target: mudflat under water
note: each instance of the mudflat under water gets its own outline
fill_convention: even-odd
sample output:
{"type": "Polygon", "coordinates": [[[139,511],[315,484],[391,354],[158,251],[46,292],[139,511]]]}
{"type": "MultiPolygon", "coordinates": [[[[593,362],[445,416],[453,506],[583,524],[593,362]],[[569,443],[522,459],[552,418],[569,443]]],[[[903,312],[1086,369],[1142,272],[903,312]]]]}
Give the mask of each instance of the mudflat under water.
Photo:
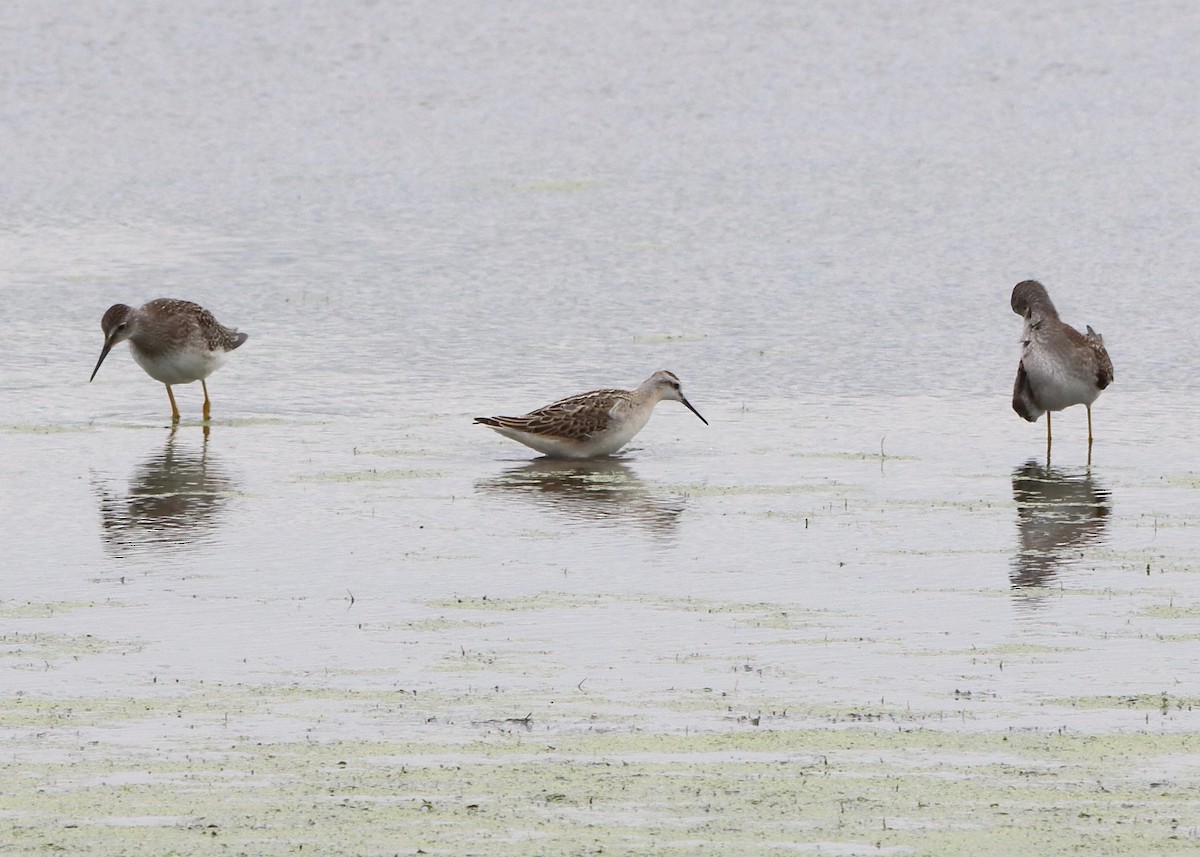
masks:
{"type": "Polygon", "coordinates": [[[1186,4],[1087,4],[1070,8],[712,4],[665,8],[217,4],[195,9],[112,2],[74,8],[14,3],[0,32],[6,176],[0,291],[9,310],[0,356],[0,510],[4,523],[0,633],[0,849],[5,853],[408,853],[891,853],[1186,853],[1200,845],[1200,538],[1195,274],[1200,21],[1186,4]],[[1055,415],[1055,446],[1008,407],[1021,323],[1007,305],[1013,283],[1043,279],[1067,322],[1104,333],[1117,379],[1097,402],[1090,464],[1082,408],[1055,415]],[[210,381],[215,420],[204,430],[196,385],[175,390],[186,419],[171,431],[166,394],[119,348],[90,383],[105,307],[160,296],[196,299],[251,338],[210,381]],[[633,386],[659,367],[674,370],[710,427],[668,402],[620,457],[584,465],[550,462],[470,422],[476,414],[515,413],[594,386],[633,386]]]}

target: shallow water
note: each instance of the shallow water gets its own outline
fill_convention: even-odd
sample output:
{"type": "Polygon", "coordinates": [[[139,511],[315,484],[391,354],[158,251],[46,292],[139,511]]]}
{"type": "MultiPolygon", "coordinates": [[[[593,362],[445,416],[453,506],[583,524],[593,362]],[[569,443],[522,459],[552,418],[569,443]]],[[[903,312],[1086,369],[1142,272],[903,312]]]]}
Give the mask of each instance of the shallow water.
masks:
{"type": "Polygon", "coordinates": [[[985,844],[1169,853],[1195,847],[1200,581],[1194,279],[1199,19],[1183,4],[1107,4],[1066,9],[713,5],[658,10],[524,6],[167,7],[121,3],[52,8],[15,3],[0,37],[10,133],[0,140],[9,182],[0,290],[9,307],[0,379],[5,588],[0,605],[4,853],[121,853],[133,827],[160,853],[291,853],[307,842],[335,853],[729,852],[964,853],[985,844]],[[1043,423],[1025,424],[1008,407],[1021,322],[1007,307],[1012,284],[1033,275],[1045,281],[1065,320],[1103,332],[1117,377],[1093,408],[1097,437],[1089,466],[1083,410],[1058,414],[1049,464],[1043,423]],[[163,295],[196,299],[251,338],[210,381],[215,421],[204,432],[196,386],[176,388],[185,421],[170,432],[166,395],[118,348],[90,385],[105,307],[163,295]],[[593,386],[633,386],[658,367],[674,370],[710,427],[668,402],[620,457],[586,465],[548,462],[476,425],[473,415],[517,412],[593,386]]]}

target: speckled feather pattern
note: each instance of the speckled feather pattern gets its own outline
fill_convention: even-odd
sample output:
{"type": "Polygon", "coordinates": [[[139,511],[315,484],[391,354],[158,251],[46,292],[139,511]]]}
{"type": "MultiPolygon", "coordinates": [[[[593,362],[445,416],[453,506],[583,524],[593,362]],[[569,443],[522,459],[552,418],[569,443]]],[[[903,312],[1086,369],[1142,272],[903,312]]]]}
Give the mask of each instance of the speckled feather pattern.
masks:
{"type": "Polygon", "coordinates": [[[486,426],[509,438],[552,457],[583,458],[606,456],[617,452],[645,426],[658,402],[667,399],[678,401],[707,423],[683,395],[678,377],[664,369],[652,375],[635,390],[601,389],[562,399],[518,417],[476,417],[475,422],[486,426]]]}
{"type": "Polygon", "coordinates": [[[581,394],[566,398],[517,417],[501,416],[479,419],[487,425],[496,425],[537,435],[550,436],[569,441],[584,442],[609,429],[618,410],[632,405],[632,397],[629,391],[614,389],[604,389],[581,394]]]}
{"type": "MultiPolygon", "coordinates": [[[[187,348],[211,352],[227,352],[235,349],[247,340],[247,335],[220,324],[210,311],[193,302],[175,299],[160,298],[150,301],[135,311],[137,322],[135,331],[129,341],[148,357],[160,357],[172,352],[187,348]]],[[[110,308],[109,313],[121,306],[110,308]]]]}
{"type": "Polygon", "coordinates": [[[248,335],[221,325],[209,311],[190,301],[162,298],[151,301],[136,309],[124,304],[115,304],[106,311],[101,321],[105,344],[92,375],[93,379],[113,347],[123,341],[128,341],[133,358],[151,377],[169,386],[204,380],[223,363],[227,353],[238,347],[248,339],[248,335]]]}

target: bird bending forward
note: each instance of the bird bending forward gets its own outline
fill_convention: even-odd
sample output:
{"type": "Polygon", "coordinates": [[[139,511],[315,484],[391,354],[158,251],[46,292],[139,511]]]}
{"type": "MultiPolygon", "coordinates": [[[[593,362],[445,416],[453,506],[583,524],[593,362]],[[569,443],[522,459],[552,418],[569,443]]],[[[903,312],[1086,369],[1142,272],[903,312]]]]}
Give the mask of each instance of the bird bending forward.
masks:
{"type": "Polygon", "coordinates": [[[679,378],[667,370],[659,370],[634,390],[603,389],[572,396],[517,417],[477,417],[474,421],[548,456],[560,458],[590,458],[610,455],[618,451],[645,426],[658,402],[667,399],[682,403],[707,425],[707,421],[682,394],[679,378]]]}
{"type": "Polygon", "coordinates": [[[133,357],[148,375],[165,385],[171,405],[173,422],[178,422],[180,415],[171,387],[200,380],[204,393],[203,417],[207,422],[212,408],[204,379],[222,365],[228,353],[244,343],[249,335],[221,325],[209,311],[190,301],[160,298],[136,308],[116,303],[106,311],[100,323],[106,340],[89,381],[93,380],[106,357],[115,345],[127,340],[133,357]]]}

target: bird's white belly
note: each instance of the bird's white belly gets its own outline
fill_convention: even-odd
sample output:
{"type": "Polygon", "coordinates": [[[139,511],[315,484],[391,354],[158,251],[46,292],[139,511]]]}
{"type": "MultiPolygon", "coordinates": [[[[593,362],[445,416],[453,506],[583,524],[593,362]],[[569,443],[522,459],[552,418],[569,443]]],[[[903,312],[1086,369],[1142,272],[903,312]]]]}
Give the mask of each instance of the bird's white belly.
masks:
{"type": "Polygon", "coordinates": [[[603,456],[613,454],[625,446],[648,422],[651,412],[651,408],[647,408],[641,413],[631,413],[604,432],[591,439],[587,445],[592,449],[587,454],[591,456],[603,456]]]}
{"type": "Polygon", "coordinates": [[[151,378],[168,385],[185,384],[206,378],[224,362],[226,354],[220,350],[211,352],[188,349],[157,356],[151,356],[131,344],[131,352],[134,359],[151,378]]]}
{"type": "Polygon", "coordinates": [[[1084,367],[1054,359],[1042,349],[1033,348],[1025,351],[1023,362],[1031,387],[1040,406],[1048,411],[1059,411],[1078,404],[1091,405],[1102,391],[1097,387],[1095,377],[1084,367]]]}

